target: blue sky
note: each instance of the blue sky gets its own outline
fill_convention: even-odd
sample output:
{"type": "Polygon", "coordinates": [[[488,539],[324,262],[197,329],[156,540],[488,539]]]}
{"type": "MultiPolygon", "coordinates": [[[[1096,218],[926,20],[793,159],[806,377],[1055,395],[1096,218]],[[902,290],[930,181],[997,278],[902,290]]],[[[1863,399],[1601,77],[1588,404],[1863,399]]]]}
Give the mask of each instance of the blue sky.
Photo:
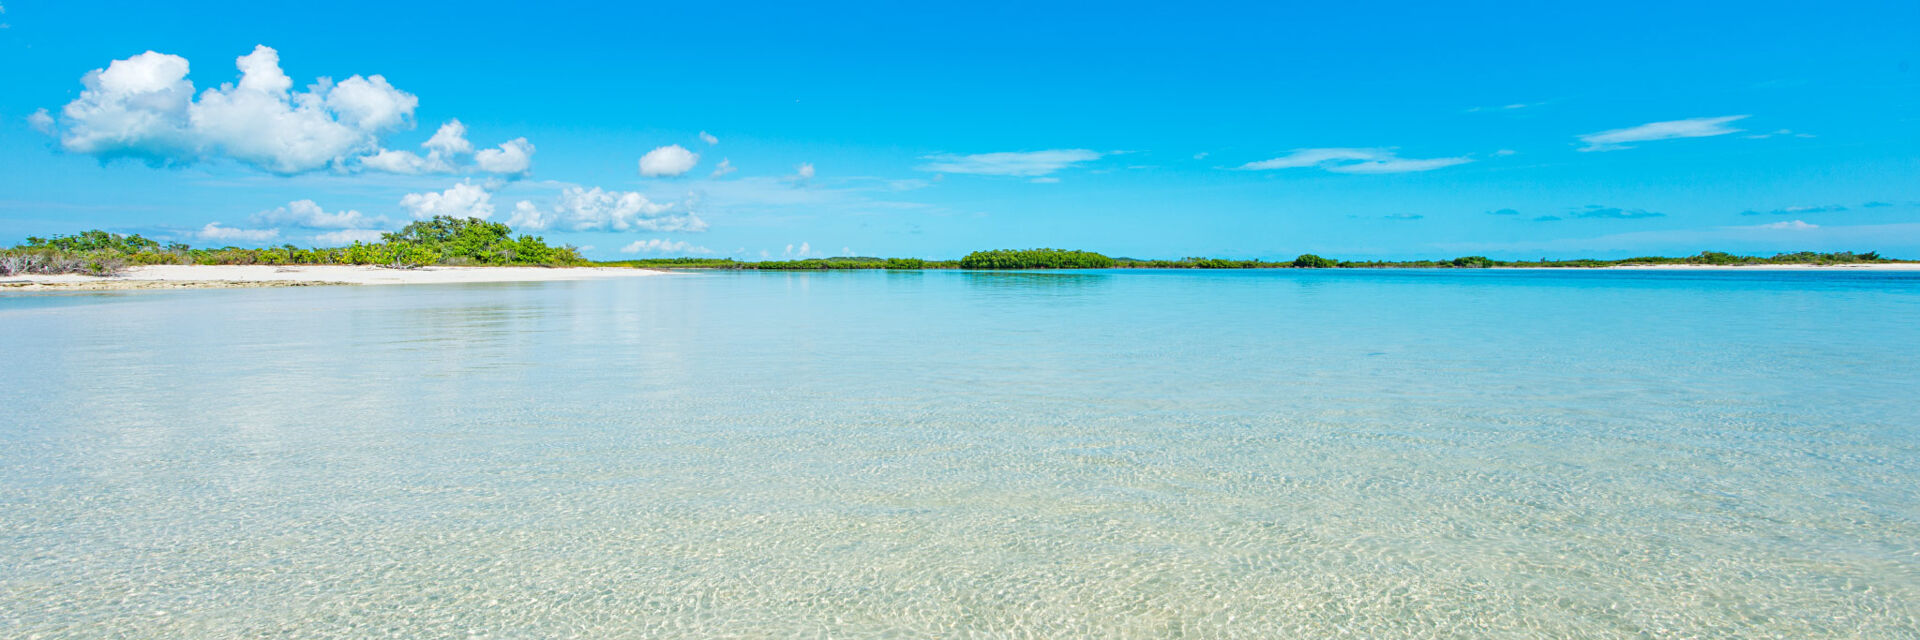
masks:
{"type": "Polygon", "coordinates": [[[1345,258],[1485,255],[1526,258],[1808,249],[1869,250],[1920,259],[1920,3],[1599,4],[1575,8],[1523,4],[1440,7],[1434,3],[929,5],[679,4],[620,6],[471,2],[454,8],[342,2],[293,10],[264,3],[1,2],[0,242],[98,227],[203,245],[333,244],[437,213],[483,214],[605,258],[692,254],[753,259],[844,254],[953,258],[979,248],[1061,246],[1135,257],[1288,257],[1308,251],[1345,258]]]}

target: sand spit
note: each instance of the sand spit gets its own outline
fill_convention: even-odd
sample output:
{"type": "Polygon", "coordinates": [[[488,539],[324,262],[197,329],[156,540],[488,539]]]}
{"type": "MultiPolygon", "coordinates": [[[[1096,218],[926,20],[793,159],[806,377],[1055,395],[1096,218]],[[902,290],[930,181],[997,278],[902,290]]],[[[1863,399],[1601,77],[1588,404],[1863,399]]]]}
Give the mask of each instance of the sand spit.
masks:
{"type": "Polygon", "coordinates": [[[621,267],[426,267],[414,269],[397,269],[371,266],[327,265],[274,266],[268,265],[230,266],[226,265],[156,265],[129,268],[120,276],[102,277],[69,274],[16,276],[0,279],[0,291],[37,290],[119,290],[349,285],[434,284],[582,280],[660,275],[665,272],[621,267]]]}
{"type": "Polygon", "coordinates": [[[1920,271],[1920,262],[1893,263],[1835,264],[1826,265],[1810,264],[1728,265],[1617,265],[1598,268],[1610,269],[1653,270],[1741,270],[1758,271],[1769,270],[1802,271],[1814,270],[1827,271],[1920,271]]]}

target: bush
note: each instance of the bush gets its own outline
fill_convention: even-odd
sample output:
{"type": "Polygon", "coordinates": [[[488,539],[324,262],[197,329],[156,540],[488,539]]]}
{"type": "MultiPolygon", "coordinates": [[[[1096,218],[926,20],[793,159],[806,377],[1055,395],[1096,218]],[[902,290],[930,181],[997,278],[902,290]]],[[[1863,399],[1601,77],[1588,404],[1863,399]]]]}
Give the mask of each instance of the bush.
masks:
{"type": "Polygon", "coordinates": [[[1116,264],[1114,259],[1098,253],[1073,250],[1044,249],[976,251],[961,259],[958,265],[964,269],[1090,269],[1111,268],[1116,264]]]}
{"type": "Polygon", "coordinates": [[[1484,256],[1466,256],[1453,259],[1450,264],[1455,267],[1472,268],[1490,268],[1498,265],[1497,262],[1484,256]]]}
{"type": "Polygon", "coordinates": [[[1332,268],[1339,265],[1335,261],[1312,254],[1302,254],[1293,261],[1292,265],[1297,268],[1332,268]]]}

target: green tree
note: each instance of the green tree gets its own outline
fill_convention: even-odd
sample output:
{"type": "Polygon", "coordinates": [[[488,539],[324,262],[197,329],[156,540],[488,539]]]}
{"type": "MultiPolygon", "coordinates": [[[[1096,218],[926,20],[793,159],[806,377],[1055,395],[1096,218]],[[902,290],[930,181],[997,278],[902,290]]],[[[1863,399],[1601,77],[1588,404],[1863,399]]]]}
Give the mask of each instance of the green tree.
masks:
{"type": "Polygon", "coordinates": [[[1311,253],[1298,256],[1291,264],[1297,268],[1332,268],[1339,265],[1334,261],[1311,253]]]}

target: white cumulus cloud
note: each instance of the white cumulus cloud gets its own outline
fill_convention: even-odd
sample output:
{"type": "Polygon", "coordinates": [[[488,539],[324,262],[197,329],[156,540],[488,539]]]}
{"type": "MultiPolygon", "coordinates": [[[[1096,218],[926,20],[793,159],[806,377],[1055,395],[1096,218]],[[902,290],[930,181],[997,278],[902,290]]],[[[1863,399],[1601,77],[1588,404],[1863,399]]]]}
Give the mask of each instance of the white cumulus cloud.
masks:
{"type": "Polygon", "coordinates": [[[276,50],[259,46],[235,62],[241,73],[239,81],[208,89],[196,98],[186,58],[151,51],[113,62],[84,76],[81,96],[63,107],[58,117],[37,118],[37,126],[53,133],[64,150],[105,158],[134,157],[156,164],[186,164],[213,157],[226,157],[276,173],[291,174],[339,166],[349,158],[376,149],[379,135],[409,124],[418,98],[392,86],[381,76],[353,76],[337,83],[323,77],[302,91],[292,91],[293,81],[280,68],[276,50]]]}
{"type": "Polygon", "coordinates": [[[810,163],[802,163],[796,166],[796,173],[793,179],[797,184],[805,184],[815,177],[816,172],[814,166],[810,163]]]}
{"type": "Polygon", "coordinates": [[[731,164],[729,159],[724,158],[710,174],[709,178],[721,178],[736,171],[738,169],[731,164]]]}
{"type": "Polygon", "coordinates": [[[1686,138],[1707,137],[1736,133],[1743,130],[1728,126],[1729,123],[1749,117],[1747,114],[1705,118],[1694,118],[1670,121],[1653,122],[1630,127],[1580,135],[1576,137],[1587,146],[1577,149],[1584,152],[1620,150],[1633,148],[1628,143],[1686,138]]]}
{"type": "Polygon", "coordinates": [[[480,171],[496,174],[517,176],[526,174],[530,169],[534,146],[524,137],[513,139],[494,148],[482,149],[475,153],[475,147],[466,137],[466,126],[456,119],[443,124],[421,147],[427,150],[425,156],[409,151],[383,149],[359,159],[362,168],[402,174],[437,173],[452,173],[472,170],[462,159],[468,154],[473,154],[472,161],[480,171]]]}
{"type": "Polygon", "coordinates": [[[429,140],[421,145],[429,152],[424,156],[408,151],[381,149],[360,159],[361,168],[400,174],[451,173],[456,170],[457,156],[472,152],[473,146],[465,137],[466,127],[456,119],[443,124],[429,140]]]}
{"type": "Polygon", "coordinates": [[[517,202],[508,224],[513,227],[534,230],[559,228],[577,231],[658,232],[701,232],[709,228],[707,223],[682,205],[654,202],[639,192],[610,190],[572,186],[564,189],[556,203],[545,209],[530,201],[517,202]]]}
{"type": "Polygon", "coordinates": [[[407,151],[381,149],[375,153],[361,158],[360,163],[363,168],[391,173],[408,174],[452,172],[452,165],[443,163],[431,163],[420,155],[407,151]]]}
{"type": "Polygon", "coordinates": [[[367,216],[355,210],[347,210],[329,213],[311,199],[305,199],[291,202],[285,206],[256,213],[252,217],[252,223],[267,226],[289,226],[320,229],[362,229],[386,224],[386,219],[367,216]]]}
{"type": "Polygon", "coordinates": [[[474,148],[471,142],[466,139],[466,126],[457,119],[453,119],[443,124],[422,146],[432,152],[437,152],[449,157],[472,152],[474,148]]]}
{"type": "Polygon", "coordinates": [[[540,208],[534,202],[523,200],[516,203],[513,211],[510,215],[507,224],[514,229],[543,230],[551,227],[558,218],[557,212],[540,208]]]}
{"type": "Polygon", "coordinates": [[[719,144],[719,139],[705,131],[701,131],[699,134],[699,139],[706,144],[711,145],[719,144]]]}
{"type": "Polygon", "coordinates": [[[935,154],[922,157],[927,163],[917,168],[922,171],[949,173],[1030,177],[1042,176],[1083,163],[1099,159],[1107,154],[1085,149],[1058,149],[1026,152],[1000,152],[964,155],[950,154],[935,154]]]}
{"type": "Polygon", "coordinates": [[[490,173],[506,175],[516,175],[525,174],[530,168],[534,146],[528,142],[526,138],[522,137],[504,143],[497,148],[485,149],[478,152],[475,157],[476,162],[480,169],[490,173]]]}
{"type": "Polygon", "coordinates": [[[463,181],[444,191],[406,194],[399,202],[415,219],[426,219],[436,216],[467,217],[485,219],[491,216],[494,210],[491,200],[491,194],[483,186],[463,181]]]}
{"type": "Polygon", "coordinates": [[[55,135],[56,129],[56,124],[54,119],[45,108],[41,108],[28,116],[27,120],[30,126],[35,130],[43,134],[50,135],[55,135]]]}
{"type": "Polygon", "coordinates": [[[642,176],[653,177],[669,177],[682,175],[688,172],[697,164],[699,155],[676,144],[656,148],[645,154],[639,161],[639,171],[642,176]]]}

